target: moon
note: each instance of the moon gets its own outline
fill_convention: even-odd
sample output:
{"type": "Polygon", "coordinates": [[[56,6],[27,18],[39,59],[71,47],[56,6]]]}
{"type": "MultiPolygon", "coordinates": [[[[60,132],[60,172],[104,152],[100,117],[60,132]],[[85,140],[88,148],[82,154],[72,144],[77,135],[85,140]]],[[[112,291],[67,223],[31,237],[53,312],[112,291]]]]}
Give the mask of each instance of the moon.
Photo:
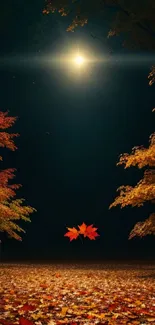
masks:
{"type": "Polygon", "coordinates": [[[82,56],[78,55],[75,59],[75,63],[80,66],[81,65],[84,63],[84,58],[82,56]]]}

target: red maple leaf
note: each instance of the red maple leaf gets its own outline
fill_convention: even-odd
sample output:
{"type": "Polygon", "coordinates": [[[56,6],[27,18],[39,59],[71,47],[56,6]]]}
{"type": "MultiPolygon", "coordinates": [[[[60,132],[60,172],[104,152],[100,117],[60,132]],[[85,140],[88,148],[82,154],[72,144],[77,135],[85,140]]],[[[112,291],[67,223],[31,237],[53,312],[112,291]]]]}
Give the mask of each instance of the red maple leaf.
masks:
{"type": "Polygon", "coordinates": [[[98,228],[93,227],[93,224],[88,226],[87,227],[85,223],[84,223],[80,226],[78,226],[80,230],[79,233],[79,234],[83,234],[85,238],[86,237],[87,237],[91,240],[95,240],[95,237],[98,237],[99,235],[96,231],[98,228]]]}
{"type": "Polygon", "coordinates": [[[33,323],[29,320],[23,317],[20,317],[19,322],[20,325],[34,325],[34,323],[33,323]]]}
{"type": "Polygon", "coordinates": [[[78,224],[79,230],[80,228],[79,233],[84,235],[86,231],[87,227],[87,226],[84,222],[79,226],[78,224]]]}
{"type": "Polygon", "coordinates": [[[27,304],[24,304],[20,309],[20,310],[25,311],[33,311],[37,308],[35,306],[27,304]]]}
{"type": "Polygon", "coordinates": [[[69,231],[67,233],[66,232],[64,236],[71,238],[70,239],[71,242],[73,239],[78,239],[76,238],[80,235],[79,234],[78,230],[74,227],[72,228],[67,228],[69,231]]]}
{"type": "Polygon", "coordinates": [[[14,325],[14,323],[4,320],[5,319],[0,319],[0,324],[3,325],[14,325]]]}
{"type": "Polygon", "coordinates": [[[69,237],[71,242],[74,239],[78,239],[76,238],[80,235],[84,235],[82,236],[87,237],[91,240],[96,240],[94,239],[100,235],[95,231],[99,228],[97,228],[93,227],[93,224],[88,226],[83,222],[79,227],[78,225],[79,229],[79,232],[75,227],[71,228],[66,228],[70,231],[68,232],[63,236],[69,237]]]}

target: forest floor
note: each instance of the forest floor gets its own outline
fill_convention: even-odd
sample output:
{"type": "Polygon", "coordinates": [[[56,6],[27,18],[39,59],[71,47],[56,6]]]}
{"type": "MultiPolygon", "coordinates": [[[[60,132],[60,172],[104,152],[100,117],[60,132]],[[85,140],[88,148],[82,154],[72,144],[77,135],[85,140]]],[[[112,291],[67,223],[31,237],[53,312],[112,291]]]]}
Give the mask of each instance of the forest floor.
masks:
{"type": "Polygon", "coordinates": [[[62,324],[79,325],[93,324],[104,325],[155,325],[155,265],[108,265],[104,265],[95,264],[91,265],[77,264],[50,264],[46,265],[28,264],[0,264],[0,325],[58,325],[62,324]]]}

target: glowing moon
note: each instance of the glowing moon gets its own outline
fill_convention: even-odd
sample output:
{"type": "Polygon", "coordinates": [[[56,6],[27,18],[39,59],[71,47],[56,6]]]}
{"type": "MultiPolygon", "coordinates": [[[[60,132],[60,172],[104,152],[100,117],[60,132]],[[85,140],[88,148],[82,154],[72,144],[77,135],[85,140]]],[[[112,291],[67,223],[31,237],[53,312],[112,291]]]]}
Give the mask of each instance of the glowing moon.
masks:
{"type": "Polygon", "coordinates": [[[75,59],[75,63],[78,65],[82,65],[84,62],[84,58],[83,57],[79,55],[79,57],[78,55],[75,59]]]}

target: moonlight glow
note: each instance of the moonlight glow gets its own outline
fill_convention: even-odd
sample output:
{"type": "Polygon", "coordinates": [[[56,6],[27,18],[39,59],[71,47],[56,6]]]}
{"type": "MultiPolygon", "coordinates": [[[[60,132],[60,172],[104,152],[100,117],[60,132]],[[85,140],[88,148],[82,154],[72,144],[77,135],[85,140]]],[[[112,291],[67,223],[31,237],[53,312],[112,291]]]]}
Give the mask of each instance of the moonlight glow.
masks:
{"type": "Polygon", "coordinates": [[[75,63],[78,65],[82,65],[84,62],[84,58],[82,56],[78,55],[75,59],[75,63]]]}

